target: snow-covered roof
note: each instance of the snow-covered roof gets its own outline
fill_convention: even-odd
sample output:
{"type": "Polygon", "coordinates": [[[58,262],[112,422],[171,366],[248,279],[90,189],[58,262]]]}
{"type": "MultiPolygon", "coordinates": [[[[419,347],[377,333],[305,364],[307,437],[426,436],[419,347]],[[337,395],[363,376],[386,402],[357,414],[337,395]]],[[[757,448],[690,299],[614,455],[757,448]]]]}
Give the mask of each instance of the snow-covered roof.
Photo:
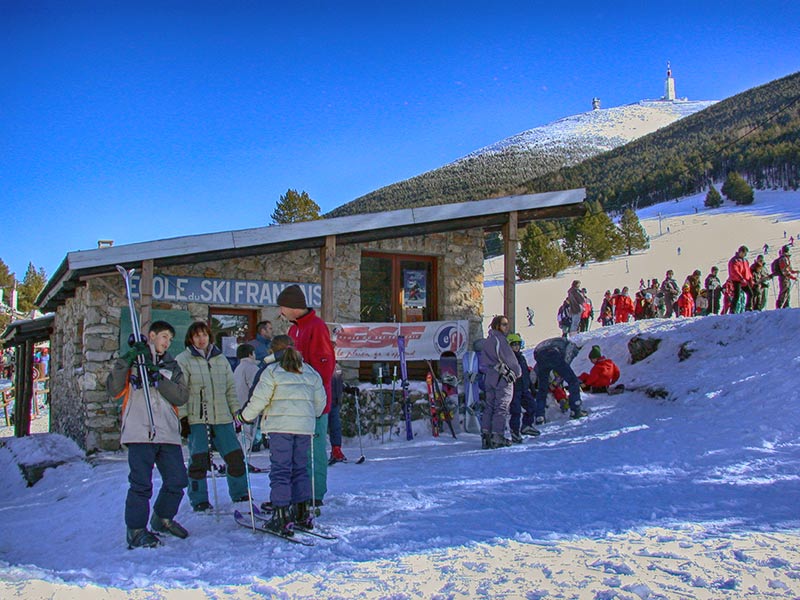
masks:
{"type": "Polygon", "coordinates": [[[113,271],[115,265],[134,266],[145,260],[154,260],[157,265],[179,264],[323,246],[327,237],[335,235],[339,244],[410,236],[480,226],[487,228],[497,227],[506,222],[508,212],[517,211],[520,224],[538,218],[573,216],[576,208],[585,198],[585,189],[579,189],[523,195],[363,214],[282,225],[187,236],[80,251],[69,252],[37,298],[37,304],[45,310],[54,310],[79,284],[79,277],[113,271]]]}

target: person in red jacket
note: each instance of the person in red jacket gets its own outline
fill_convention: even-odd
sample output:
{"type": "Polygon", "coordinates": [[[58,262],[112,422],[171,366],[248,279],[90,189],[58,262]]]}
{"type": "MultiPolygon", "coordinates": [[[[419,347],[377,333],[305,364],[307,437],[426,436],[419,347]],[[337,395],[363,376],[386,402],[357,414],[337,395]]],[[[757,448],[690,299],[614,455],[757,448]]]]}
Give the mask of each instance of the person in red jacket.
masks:
{"type": "Polygon", "coordinates": [[[615,306],[614,312],[616,323],[627,323],[630,317],[634,312],[634,305],[633,301],[628,294],[628,287],[624,286],[620,294],[614,298],[615,306]]]}
{"type": "Polygon", "coordinates": [[[746,246],[740,246],[736,253],[729,261],[728,265],[729,279],[732,283],[734,291],[731,308],[731,313],[738,313],[746,310],[750,310],[752,305],[752,288],[753,280],[749,263],[746,258],[749,250],[746,246]],[[742,292],[744,292],[746,298],[743,303],[740,298],[742,292]]]}
{"type": "Polygon", "coordinates": [[[600,346],[594,345],[589,354],[589,360],[594,364],[589,373],[582,373],[579,377],[583,388],[594,393],[603,392],[607,392],[609,386],[615,383],[620,378],[620,371],[617,365],[610,359],[603,356],[600,346]]]}
{"type": "Polygon", "coordinates": [[[694,316],[695,310],[695,302],[691,293],[691,288],[689,284],[685,284],[683,287],[682,292],[677,301],[677,303],[680,317],[690,317],[694,316]]]}
{"type": "Polygon", "coordinates": [[[286,287],[277,298],[281,316],[293,323],[287,332],[294,342],[296,349],[302,354],[304,362],[308,363],[321,376],[327,397],[326,406],[321,416],[317,418],[315,434],[313,442],[313,459],[314,505],[321,506],[324,496],[327,491],[327,463],[326,438],[328,427],[328,415],[331,406],[332,390],[332,381],[336,365],[334,352],[329,329],[323,320],[317,316],[315,311],[307,306],[305,295],[297,284],[286,287]]]}

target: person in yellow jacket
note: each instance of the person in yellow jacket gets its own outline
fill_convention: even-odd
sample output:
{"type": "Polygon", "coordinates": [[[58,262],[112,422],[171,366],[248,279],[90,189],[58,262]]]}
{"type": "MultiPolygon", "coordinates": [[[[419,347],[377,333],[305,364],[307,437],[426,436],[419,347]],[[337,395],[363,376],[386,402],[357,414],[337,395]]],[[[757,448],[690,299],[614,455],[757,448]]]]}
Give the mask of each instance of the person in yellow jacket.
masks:
{"type": "Polygon", "coordinates": [[[313,516],[311,508],[312,486],[307,465],[317,418],[325,411],[327,396],[321,376],[300,355],[289,336],[281,335],[274,337],[271,345],[276,361],[262,368],[248,400],[237,416],[243,423],[251,423],[262,415],[262,432],[270,436],[270,498],[273,514],[266,527],[285,535],[291,535],[294,524],[307,529],[313,528],[313,516]]]}
{"type": "Polygon", "coordinates": [[[184,432],[188,424],[188,441],[190,460],[188,469],[189,483],[188,496],[193,509],[199,512],[211,510],[213,506],[209,502],[206,474],[212,467],[209,454],[211,443],[225,461],[228,491],[233,502],[249,501],[245,468],[244,454],[236,436],[234,417],[239,405],[233,373],[228,361],[219,348],[211,342],[211,330],[205,322],[197,321],[188,328],[184,342],[186,349],[176,357],[190,390],[188,403],[181,408],[181,416],[184,421],[184,432]]]}

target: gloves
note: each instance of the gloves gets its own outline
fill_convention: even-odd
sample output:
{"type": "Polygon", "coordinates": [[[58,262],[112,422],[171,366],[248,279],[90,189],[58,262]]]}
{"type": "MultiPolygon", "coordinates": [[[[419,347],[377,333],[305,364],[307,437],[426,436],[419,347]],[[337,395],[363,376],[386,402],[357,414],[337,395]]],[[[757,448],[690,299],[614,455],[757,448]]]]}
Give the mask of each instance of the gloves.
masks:
{"type": "Polygon", "coordinates": [[[163,379],[163,375],[161,374],[159,368],[149,360],[149,355],[145,365],[150,382],[155,383],[163,379]]]}
{"type": "Polygon", "coordinates": [[[130,368],[139,356],[148,357],[150,356],[150,350],[148,344],[142,341],[138,341],[133,344],[131,348],[123,357],[130,368]]]}
{"type": "Polygon", "coordinates": [[[190,431],[190,427],[188,417],[184,417],[180,419],[180,434],[182,438],[188,438],[190,431]]]}
{"type": "Polygon", "coordinates": [[[506,364],[502,362],[498,362],[494,367],[501,377],[509,383],[514,383],[516,379],[516,376],[512,370],[506,364]]]}
{"type": "Polygon", "coordinates": [[[237,434],[241,433],[243,425],[245,422],[241,414],[241,409],[233,414],[233,421],[235,430],[237,434]]]}

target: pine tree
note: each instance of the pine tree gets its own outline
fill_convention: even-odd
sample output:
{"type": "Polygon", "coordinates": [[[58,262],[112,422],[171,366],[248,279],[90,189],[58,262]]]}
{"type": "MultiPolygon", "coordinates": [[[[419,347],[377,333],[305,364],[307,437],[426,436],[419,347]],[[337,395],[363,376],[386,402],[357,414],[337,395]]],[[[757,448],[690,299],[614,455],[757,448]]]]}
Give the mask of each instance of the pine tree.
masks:
{"type": "Polygon", "coordinates": [[[29,263],[27,270],[22,282],[18,286],[18,310],[21,312],[28,312],[36,307],[35,302],[36,298],[43,288],[47,280],[45,272],[43,268],[37,271],[33,264],[29,263]]]}
{"type": "Polygon", "coordinates": [[[623,248],[627,253],[630,256],[634,250],[646,250],[650,247],[649,239],[636,214],[632,209],[627,208],[620,219],[619,226],[619,232],[622,238],[623,244],[623,248]]]}
{"type": "Polygon", "coordinates": [[[318,204],[312,200],[306,192],[299,193],[295,190],[289,189],[286,194],[281,196],[271,216],[273,223],[279,225],[320,219],[320,208],[318,204]]]}
{"type": "Polygon", "coordinates": [[[569,261],[558,242],[549,238],[540,225],[535,222],[530,222],[526,228],[521,243],[517,259],[517,274],[520,279],[533,280],[554,276],[569,265],[569,261]]]}
{"type": "Polygon", "coordinates": [[[709,208],[718,208],[722,203],[722,197],[718,190],[716,189],[714,185],[711,185],[704,201],[704,205],[709,208]]]}
{"type": "Polygon", "coordinates": [[[730,171],[721,189],[723,194],[738,205],[743,205],[752,204],[754,200],[754,193],[752,188],[736,171],[730,171]]]}

